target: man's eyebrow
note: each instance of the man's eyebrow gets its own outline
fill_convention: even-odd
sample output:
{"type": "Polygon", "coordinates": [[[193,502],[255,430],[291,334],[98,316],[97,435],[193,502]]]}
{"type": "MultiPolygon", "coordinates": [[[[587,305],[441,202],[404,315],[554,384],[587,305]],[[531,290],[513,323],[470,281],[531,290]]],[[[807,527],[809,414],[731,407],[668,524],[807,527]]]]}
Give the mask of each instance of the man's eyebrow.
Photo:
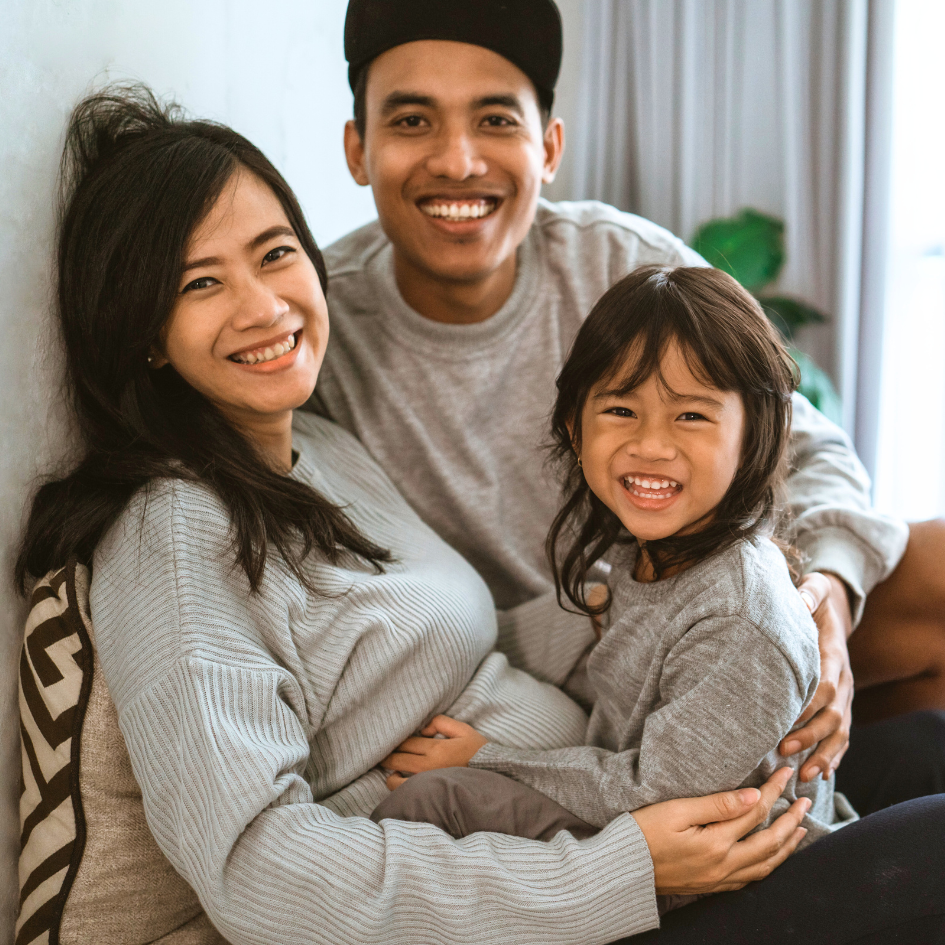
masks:
{"type": "MultiPolygon", "coordinates": [[[[291,227],[279,224],[271,227],[259,234],[247,244],[247,249],[253,250],[277,236],[290,236],[296,238],[295,232],[291,227]]],[[[182,273],[207,266],[218,265],[222,262],[221,257],[210,256],[189,261],[183,266],[182,273]]]]}
{"type": "Polygon", "coordinates": [[[412,106],[434,107],[436,103],[433,97],[418,92],[406,91],[395,91],[386,96],[382,105],[382,114],[386,116],[400,107],[414,105],[412,106]]]}
{"type": "Polygon", "coordinates": [[[520,116],[524,116],[524,108],[518,96],[511,94],[496,94],[483,97],[475,101],[474,106],[477,109],[492,107],[503,107],[514,111],[520,116]]]}

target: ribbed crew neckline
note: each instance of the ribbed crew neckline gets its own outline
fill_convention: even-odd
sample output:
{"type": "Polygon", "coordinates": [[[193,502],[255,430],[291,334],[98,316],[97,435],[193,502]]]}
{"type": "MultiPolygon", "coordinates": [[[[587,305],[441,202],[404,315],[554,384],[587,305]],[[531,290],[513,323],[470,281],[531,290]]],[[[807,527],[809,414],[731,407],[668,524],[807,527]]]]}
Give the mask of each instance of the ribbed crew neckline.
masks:
{"type": "Polygon", "coordinates": [[[393,247],[389,242],[368,262],[367,271],[377,293],[378,311],[383,313],[378,325],[393,342],[414,349],[421,349],[428,355],[449,359],[464,357],[495,345],[504,340],[523,320],[537,300],[540,268],[537,228],[533,225],[517,251],[517,263],[515,283],[511,295],[495,314],[482,322],[458,325],[439,322],[426,318],[409,306],[400,293],[394,271],[393,247]]]}

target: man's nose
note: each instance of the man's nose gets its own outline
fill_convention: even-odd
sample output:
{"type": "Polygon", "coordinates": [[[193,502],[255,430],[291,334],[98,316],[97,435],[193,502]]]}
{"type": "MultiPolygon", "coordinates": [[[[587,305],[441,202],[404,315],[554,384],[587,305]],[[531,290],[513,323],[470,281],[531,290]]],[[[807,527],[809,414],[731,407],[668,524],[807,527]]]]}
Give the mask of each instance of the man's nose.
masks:
{"type": "Polygon", "coordinates": [[[437,137],[434,142],[434,148],[427,162],[427,169],[432,176],[462,181],[485,175],[487,168],[487,164],[479,152],[475,141],[466,128],[446,127],[437,137]]]}

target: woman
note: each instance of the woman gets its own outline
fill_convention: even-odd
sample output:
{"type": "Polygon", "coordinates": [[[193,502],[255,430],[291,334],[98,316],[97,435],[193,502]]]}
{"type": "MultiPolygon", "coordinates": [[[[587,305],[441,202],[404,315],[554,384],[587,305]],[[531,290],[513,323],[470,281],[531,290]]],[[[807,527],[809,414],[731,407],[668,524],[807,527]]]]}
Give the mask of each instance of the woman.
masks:
{"type": "MultiPolygon", "coordinates": [[[[58,300],[71,396],[86,453],[71,475],[43,486],[35,501],[18,567],[21,582],[75,555],[93,566],[91,604],[101,662],[142,791],[150,828],[170,861],[195,889],[212,921],[230,942],[552,942],[603,943],[657,926],[655,891],[685,893],[732,890],[769,873],[800,841],[801,801],[766,830],[740,841],[764,817],[783,787],[785,771],[760,790],[665,803],[621,816],[583,844],[563,833],[547,844],[483,833],[457,842],[429,825],[366,820],[386,790],[377,762],[433,715],[443,711],[510,745],[550,748],[578,742],[585,717],[561,692],[516,671],[492,649],[497,631],[491,597],[474,571],[420,522],[358,443],[327,421],[292,414],[312,394],[328,333],[322,260],[287,184],[258,150],[226,127],[174,118],[140,88],[92,97],[75,110],[66,147],[58,300]]],[[[830,896],[819,908],[795,899],[776,874],[761,887],[813,943],[833,897],[845,900],[864,884],[863,853],[882,843],[887,857],[941,874],[944,842],[925,861],[877,816],[867,819],[834,875],[828,839],[810,848],[830,896]]],[[[919,873],[898,871],[888,887],[907,920],[944,910],[945,895],[919,873]]],[[[902,823],[930,838],[944,819],[942,802],[914,802],[897,812],[902,823]]],[[[861,907],[855,930],[889,927],[889,913],[861,907]]],[[[697,922],[684,933],[693,941],[713,927],[697,922]]]]}

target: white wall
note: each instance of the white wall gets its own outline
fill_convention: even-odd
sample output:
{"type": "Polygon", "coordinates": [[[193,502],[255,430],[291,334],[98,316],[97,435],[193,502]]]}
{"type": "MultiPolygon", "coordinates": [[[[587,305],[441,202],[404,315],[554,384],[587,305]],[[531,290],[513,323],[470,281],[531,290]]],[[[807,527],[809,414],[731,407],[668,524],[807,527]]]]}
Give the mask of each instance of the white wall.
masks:
{"type": "Polygon", "coordinates": [[[351,182],[343,158],[340,134],[352,107],[341,43],[346,0],[282,0],[276,4],[229,0],[0,0],[0,409],[0,659],[0,942],[12,941],[17,885],[19,757],[16,672],[24,609],[8,578],[28,496],[36,475],[62,456],[69,439],[57,401],[57,354],[48,319],[54,211],[54,187],[63,131],[70,108],[87,90],[113,79],[141,79],[195,113],[228,123],[257,143],[283,172],[300,197],[316,238],[322,245],[375,216],[371,196],[351,182]]]}

